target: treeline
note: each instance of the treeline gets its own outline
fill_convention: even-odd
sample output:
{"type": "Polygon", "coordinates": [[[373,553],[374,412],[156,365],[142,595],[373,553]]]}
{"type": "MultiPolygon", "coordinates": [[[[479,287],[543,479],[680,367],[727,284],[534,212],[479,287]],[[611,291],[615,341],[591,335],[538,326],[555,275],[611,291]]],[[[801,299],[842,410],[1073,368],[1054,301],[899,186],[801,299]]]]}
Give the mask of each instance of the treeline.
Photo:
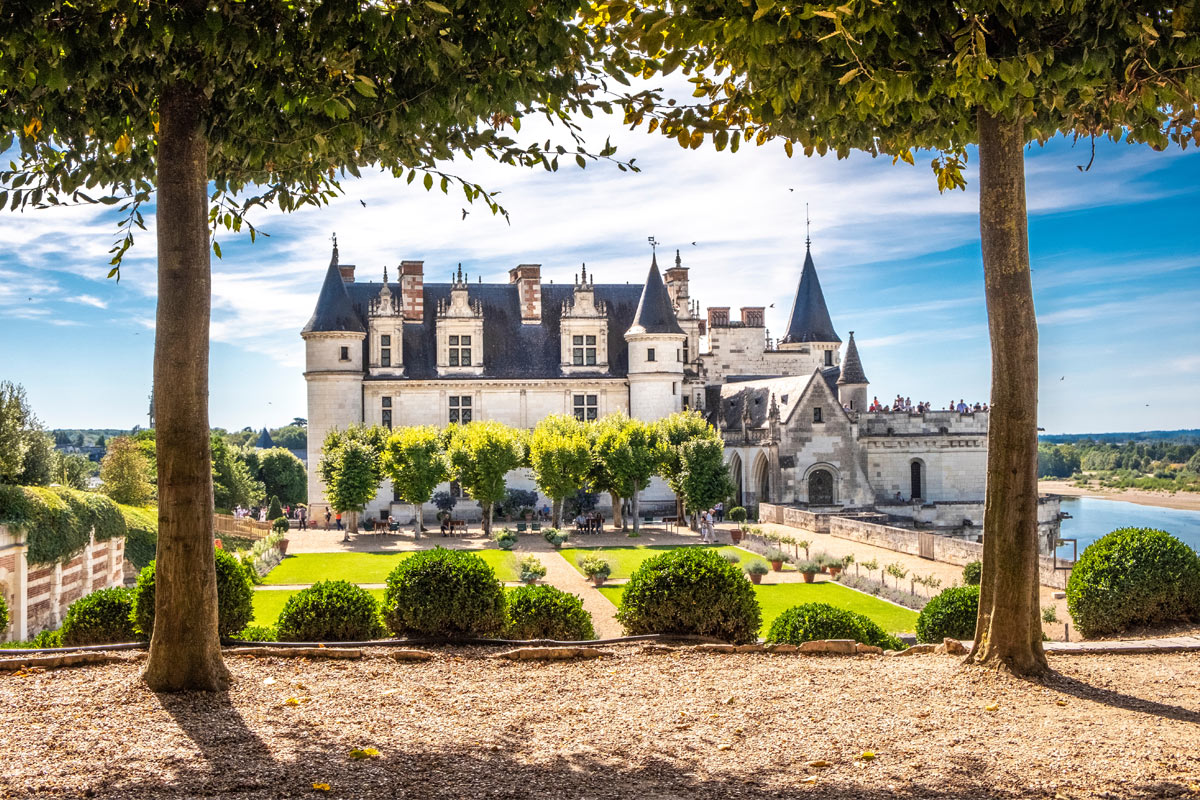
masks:
{"type": "Polygon", "coordinates": [[[1147,443],[1155,442],[1200,443],[1200,429],[1182,429],[1171,431],[1113,432],[1109,433],[1061,434],[1041,435],[1038,442],[1049,444],[1077,444],[1081,443],[1104,444],[1147,443]]]}
{"type": "Polygon", "coordinates": [[[613,498],[614,524],[623,527],[620,510],[621,500],[630,500],[637,530],[639,494],[656,475],[664,479],[677,498],[677,504],[691,511],[705,509],[727,499],[735,489],[724,463],[724,445],[719,433],[696,412],[680,412],[651,424],[616,413],[588,423],[569,416],[547,416],[531,431],[513,428],[494,421],[477,421],[440,429],[430,426],[391,429],[362,425],[330,432],[324,442],[319,466],[327,501],[334,510],[351,514],[351,530],[357,527],[357,517],[375,497],[384,479],[391,481],[396,496],[416,507],[416,523],[419,527],[423,508],[438,485],[452,479],[482,507],[485,530],[490,531],[494,505],[506,499],[505,475],[521,467],[530,469],[541,492],[552,500],[554,525],[561,525],[563,501],[581,491],[609,494],[613,498]]]}
{"type": "Polygon", "coordinates": [[[1136,488],[1175,491],[1200,491],[1200,442],[1164,441],[1117,444],[1078,441],[1070,444],[1039,444],[1039,478],[1098,478],[1102,486],[1118,488],[1136,488]]]}
{"type": "MultiPolygon", "coordinates": [[[[106,447],[108,441],[118,436],[134,436],[145,431],[139,425],[130,430],[118,429],[54,429],[49,431],[55,446],[96,447],[106,447]]],[[[291,423],[277,428],[269,428],[268,432],[275,446],[291,450],[305,450],[307,446],[307,436],[306,419],[296,418],[291,423]]],[[[222,437],[228,444],[236,446],[253,446],[261,432],[248,426],[238,431],[229,431],[223,428],[213,428],[211,432],[222,437]]]]}

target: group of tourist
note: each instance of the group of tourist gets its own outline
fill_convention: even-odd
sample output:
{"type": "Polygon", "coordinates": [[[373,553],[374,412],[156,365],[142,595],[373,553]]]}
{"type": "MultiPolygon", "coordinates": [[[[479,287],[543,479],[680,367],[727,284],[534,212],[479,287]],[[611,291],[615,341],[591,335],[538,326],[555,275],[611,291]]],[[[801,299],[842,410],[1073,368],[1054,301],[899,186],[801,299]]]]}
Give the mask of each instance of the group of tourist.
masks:
{"type": "MultiPolygon", "coordinates": [[[[232,515],[236,519],[245,519],[256,520],[260,522],[268,522],[268,506],[257,506],[250,508],[243,508],[240,504],[233,509],[232,515]]],[[[281,508],[285,517],[296,523],[299,530],[308,530],[307,508],[303,505],[298,505],[293,508],[291,505],[286,505],[281,508]]]]}
{"type": "Polygon", "coordinates": [[[603,517],[601,513],[595,511],[585,514],[581,511],[574,520],[574,524],[577,532],[584,533],[601,533],[603,530],[603,517]]]}
{"type": "MultiPolygon", "coordinates": [[[[910,397],[904,397],[897,395],[890,405],[879,401],[876,395],[868,410],[870,412],[895,413],[922,413],[935,410],[930,402],[918,402],[914,407],[910,397]]],[[[948,405],[946,410],[955,411],[959,413],[985,412],[989,410],[988,404],[977,402],[972,405],[966,404],[963,398],[956,403],[952,400],[948,405]]]]}
{"type": "Polygon", "coordinates": [[[697,523],[701,536],[701,543],[715,544],[717,542],[716,531],[716,524],[723,521],[724,513],[723,503],[718,503],[715,507],[711,508],[706,511],[702,511],[698,516],[697,523]]]}

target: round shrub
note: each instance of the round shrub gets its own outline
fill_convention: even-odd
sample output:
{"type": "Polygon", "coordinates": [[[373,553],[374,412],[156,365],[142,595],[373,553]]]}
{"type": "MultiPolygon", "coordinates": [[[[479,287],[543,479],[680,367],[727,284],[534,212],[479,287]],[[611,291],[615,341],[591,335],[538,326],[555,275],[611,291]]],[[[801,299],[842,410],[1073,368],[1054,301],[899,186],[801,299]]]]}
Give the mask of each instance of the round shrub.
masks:
{"type": "Polygon", "coordinates": [[[977,586],[981,584],[982,571],[982,563],[978,559],[965,564],[962,571],[963,584],[977,586]]]}
{"type": "Polygon", "coordinates": [[[549,639],[565,641],[591,640],[596,638],[590,614],[584,609],[580,598],[548,585],[520,587],[507,593],[505,615],[505,637],[512,639],[549,639]]]}
{"type": "Polygon", "coordinates": [[[1089,545],[1080,556],[1071,573],[1066,590],[1068,607],[1080,633],[1089,636],[1118,632],[1137,626],[1148,626],[1200,618],[1200,557],[1191,548],[1168,533],[1153,529],[1125,528],[1116,530],[1089,545]]]}
{"type": "Polygon", "coordinates": [[[747,518],[747,512],[745,508],[741,506],[734,506],[728,510],[727,515],[732,522],[743,523],[747,518]]]}
{"type": "Polygon", "coordinates": [[[980,591],[978,586],[950,587],[931,599],[921,612],[916,623],[916,630],[918,641],[926,643],[940,643],[944,638],[970,639],[974,637],[978,613],[980,591]]]}
{"type": "Polygon", "coordinates": [[[286,516],[280,516],[273,521],[272,526],[272,531],[275,533],[281,533],[286,534],[290,528],[290,524],[286,516]]]}
{"type": "MultiPolygon", "coordinates": [[[[218,633],[224,637],[231,637],[245,628],[253,620],[252,591],[249,579],[239,561],[230,553],[222,549],[214,549],[218,602],[218,633]]],[[[137,627],[147,639],[152,635],[155,610],[155,581],[156,561],[152,561],[139,575],[134,592],[133,618],[137,627]]]]}
{"type": "Polygon", "coordinates": [[[284,516],[281,504],[277,496],[272,496],[269,502],[267,515],[267,519],[272,521],[284,516]]]}
{"type": "Polygon", "coordinates": [[[467,552],[438,548],[418,553],[400,562],[388,577],[383,614],[388,629],[397,636],[441,638],[449,639],[492,636],[500,632],[504,624],[504,592],[491,567],[478,556],[467,552]]]}
{"type": "Polygon", "coordinates": [[[277,637],[282,641],[363,641],[382,637],[384,633],[377,602],[367,590],[342,580],[319,582],[290,596],[280,613],[276,627],[277,637]]]}
{"type": "Polygon", "coordinates": [[[900,640],[884,631],[878,624],[864,615],[822,603],[809,603],[792,607],[781,614],[772,622],[766,638],[767,643],[799,644],[808,641],[835,639],[850,639],[863,644],[894,650],[905,649],[900,640]]]}
{"type": "Polygon", "coordinates": [[[68,609],[61,627],[62,646],[81,646],[124,643],[136,641],[140,638],[132,621],[133,591],[122,586],[97,590],[76,600],[68,609]]]}
{"type": "Polygon", "coordinates": [[[756,642],[761,621],[761,611],[753,588],[736,566],[724,560],[714,550],[695,548],[678,548],[647,560],[638,567],[625,587],[617,617],[630,635],[655,633],[704,635],[735,643],[756,642]]]}
{"type": "Polygon", "coordinates": [[[535,555],[530,554],[519,560],[520,578],[521,582],[531,584],[544,577],[547,573],[547,568],[535,555]]]}
{"type": "Polygon", "coordinates": [[[493,539],[502,550],[512,550],[518,542],[518,535],[510,529],[505,528],[493,535],[493,539]]]}

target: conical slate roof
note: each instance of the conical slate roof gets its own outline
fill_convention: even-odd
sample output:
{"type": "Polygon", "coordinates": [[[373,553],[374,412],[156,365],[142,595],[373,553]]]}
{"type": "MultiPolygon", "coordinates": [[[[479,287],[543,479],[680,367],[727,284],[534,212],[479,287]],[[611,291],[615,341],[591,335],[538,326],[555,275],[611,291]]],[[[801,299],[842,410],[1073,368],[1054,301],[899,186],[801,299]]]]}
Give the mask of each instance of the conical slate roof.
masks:
{"type": "Polygon", "coordinates": [[[852,384],[868,384],[869,382],[864,372],[854,338],[854,332],[851,330],[845,356],[841,368],[841,374],[837,382],[839,385],[852,384]]]}
{"type": "Polygon", "coordinates": [[[782,342],[787,343],[812,342],[841,342],[833,327],[811,255],[811,250],[806,247],[806,254],[799,286],[790,315],[788,327],[782,342]]]}
{"type": "Polygon", "coordinates": [[[660,274],[655,255],[652,259],[652,264],[631,325],[628,333],[684,334],[678,322],[670,297],[660,274]]]}
{"type": "Polygon", "coordinates": [[[275,445],[267,429],[264,427],[261,431],[254,447],[261,449],[272,449],[275,445]]]}
{"type": "Polygon", "coordinates": [[[335,243],[331,260],[314,312],[301,333],[328,332],[367,332],[355,311],[341,276],[338,261],[338,250],[335,243]]]}

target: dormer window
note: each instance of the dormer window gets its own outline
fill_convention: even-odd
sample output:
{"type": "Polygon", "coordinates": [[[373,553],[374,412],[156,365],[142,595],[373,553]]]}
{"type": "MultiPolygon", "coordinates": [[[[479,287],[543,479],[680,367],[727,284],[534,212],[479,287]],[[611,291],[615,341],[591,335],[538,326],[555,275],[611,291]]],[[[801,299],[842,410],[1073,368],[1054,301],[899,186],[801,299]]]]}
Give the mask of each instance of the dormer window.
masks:
{"type": "Polygon", "coordinates": [[[380,365],[383,367],[391,367],[391,335],[381,335],[380,340],[380,365]]]}
{"type": "Polygon", "coordinates": [[[832,366],[834,365],[833,358],[833,350],[824,350],[825,364],[826,367],[832,366]]]}
{"type": "Polygon", "coordinates": [[[597,340],[596,335],[573,335],[572,340],[572,363],[576,366],[593,366],[597,364],[596,348],[597,340]]]}
{"type": "Polygon", "coordinates": [[[813,423],[819,423],[823,422],[822,411],[822,407],[813,407],[813,423]]]}
{"type": "Polygon", "coordinates": [[[467,335],[450,335],[449,342],[448,362],[449,366],[472,366],[471,345],[471,336],[467,335]]]}

